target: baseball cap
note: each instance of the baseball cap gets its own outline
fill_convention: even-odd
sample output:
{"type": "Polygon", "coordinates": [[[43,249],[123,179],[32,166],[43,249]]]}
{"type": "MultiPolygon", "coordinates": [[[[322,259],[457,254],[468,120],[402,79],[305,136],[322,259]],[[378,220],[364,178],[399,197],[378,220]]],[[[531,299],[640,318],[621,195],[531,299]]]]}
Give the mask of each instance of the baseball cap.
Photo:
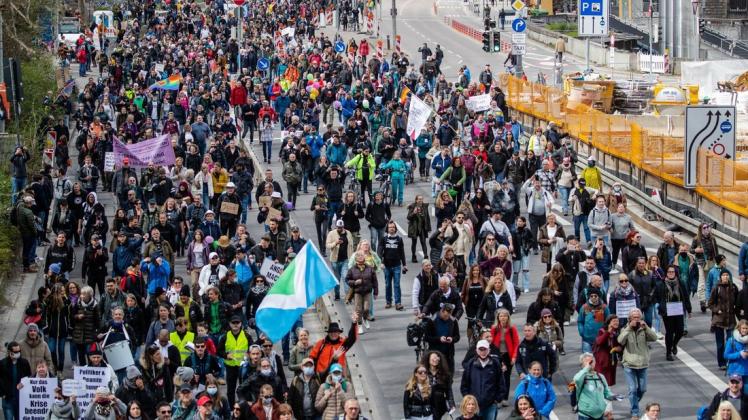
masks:
{"type": "Polygon", "coordinates": [[[212,404],[212,401],[210,397],[206,395],[203,395],[198,401],[197,405],[201,407],[207,404],[212,404]]]}
{"type": "Polygon", "coordinates": [[[489,349],[490,347],[490,345],[488,341],[486,340],[479,340],[476,345],[476,349],[480,349],[482,348],[489,349]]]}
{"type": "Polygon", "coordinates": [[[232,182],[228,182],[225,187],[228,188],[236,188],[236,185],[232,182]]]}
{"type": "Polygon", "coordinates": [[[337,220],[336,223],[336,227],[344,227],[344,221],[342,220],[337,220]]]}

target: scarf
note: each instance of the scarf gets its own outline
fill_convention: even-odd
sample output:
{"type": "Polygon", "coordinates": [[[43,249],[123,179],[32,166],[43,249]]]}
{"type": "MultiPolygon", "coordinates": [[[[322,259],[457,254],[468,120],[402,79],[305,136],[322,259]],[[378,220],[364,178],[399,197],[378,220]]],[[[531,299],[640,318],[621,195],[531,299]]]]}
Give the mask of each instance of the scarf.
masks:
{"type": "Polygon", "coordinates": [[[748,335],[742,336],[739,332],[737,328],[736,327],[733,331],[733,339],[738,342],[744,345],[748,344],[748,335]]]}
{"type": "Polygon", "coordinates": [[[112,407],[111,402],[107,400],[106,402],[102,403],[96,402],[95,409],[95,413],[100,416],[108,418],[112,409],[112,407]]]}
{"type": "Polygon", "coordinates": [[[674,279],[665,279],[666,293],[666,302],[677,302],[681,301],[679,282],[678,278],[674,279]]]}

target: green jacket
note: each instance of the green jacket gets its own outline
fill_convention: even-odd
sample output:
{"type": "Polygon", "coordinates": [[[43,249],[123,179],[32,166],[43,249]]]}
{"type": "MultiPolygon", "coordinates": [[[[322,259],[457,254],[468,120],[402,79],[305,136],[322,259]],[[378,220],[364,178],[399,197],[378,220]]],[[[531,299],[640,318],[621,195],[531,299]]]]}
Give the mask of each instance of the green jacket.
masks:
{"type": "Polygon", "coordinates": [[[612,397],[612,394],[604,376],[588,367],[585,367],[575,374],[573,380],[576,390],[578,413],[593,418],[601,418],[605,412],[607,405],[607,399],[612,397]]]}
{"type": "Polygon", "coordinates": [[[35,221],[35,216],[31,209],[22,203],[17,207],[17,211],[18,229],[22,236],[36,236],[37,234],[36,226],[35,221]]]}
{"type": "Polygon", "coordinates": [[[452,181],[452,174],[454,166],[450,165],[444,172],[440,178],[440,182],[446,180],[450,182],[456,186],[462,186],[466,179],[466,172],[463,166],[458,167],[461,171],[461,175],[456,183],[452,181]]]}
{"type": "Polygon", "coordinates": [[[425,158],[427,154],[431,148],[433,143],[431,134],[420,134],[416,139],[415,143],[418,149],[418,158],[425,158]]]}
{"type": "MultiPolygon", "coordinates": [[[[356,169],[356,173],[355,175],[356,179],[360,181],[363,180],[363,173],[364,157],[363,153],[359,153],[350,160],[344,165],[347,167],[352,167],[356,169]]],[[[376,163],[374,157],[369,153],[367,161],[369,169],[368,180],[371,181],[374,179],[374,173],[376,169],[376,163]]]]}
{"type": "Polygon", "coordinates": [[[622,362],[624,367],[635,369],[639,369],[648,368],[650,359],[649,349],[647,342],[657,342],[657,334],[648,326],[634,330],[629,323],[621,332],[618,337],[618,342],[623,348],[623,357],[622,362]]]}

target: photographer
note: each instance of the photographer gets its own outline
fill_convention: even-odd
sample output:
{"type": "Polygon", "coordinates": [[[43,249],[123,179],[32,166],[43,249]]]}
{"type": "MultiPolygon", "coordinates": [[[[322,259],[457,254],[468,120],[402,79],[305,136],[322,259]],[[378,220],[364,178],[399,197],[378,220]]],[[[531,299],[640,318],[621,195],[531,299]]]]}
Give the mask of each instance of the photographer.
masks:
{"type": "Polygon", "coordinates": [[[640,415],[639,404],[646,390],[647,378],[647,370],[649,366],[650,354],[648,343],[657,341],[657,334],[642,319],[642,311],[636,308],[629,310],[628,325],[621,332],[618,337],[618,341],[623,348],[623,356],[622,361],[627,379],[629,400],[631,405],[631,417],[637,417],[640,415]]]}
{"type": "Polygon", "coordinates": [[[28,174],[26,164],[31,158],[29,151],[24,147],[20,145],[16,147],[14,154],[10,158],[12,170],[11,177],[12,182],[11,183],[12,204],[15,205],[17,200],[17,195],[24,189],[28,174]]]}

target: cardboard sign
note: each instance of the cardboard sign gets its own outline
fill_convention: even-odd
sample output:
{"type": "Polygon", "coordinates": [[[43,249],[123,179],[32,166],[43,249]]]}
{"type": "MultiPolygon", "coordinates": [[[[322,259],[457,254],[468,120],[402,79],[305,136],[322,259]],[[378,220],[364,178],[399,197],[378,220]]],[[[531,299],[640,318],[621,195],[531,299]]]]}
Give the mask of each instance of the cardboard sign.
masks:
{"type": "Polygon", "coordinates": [[[684,314],[683,302],[669,302],[667,303],[666,304],[666,315],[669,316],[683,316],[684,314]]]}
{"type": "Polygon", "coordinates": [[[270,258],[266,258],[263,262],[260,269],[260,273],[265,276],[267,280],[270,285],[274,284],[280,276],[284,270],[284,264],[274,262],[274,260],[270,258]]]}
{"type": "Polygon", "coordinates": [[[22,387],[19,392],[20,420],[45,420],[47,415],[54,400],[54,391],[57,386],[57,378],[35,378],[27,377],[21,379],[22,387]]]}
{"type": "Polygon", "coordinates": [[[239,204],[237,204],[229,202],[222,202],[220,210],[220,213],[225,213],[233,215],[238,215],[239,213],[239,204]]]}
{"type": "Polygon", "coordinates": [[[616,314],[618,318],[627,319],[629,315],[629,311],[637,307],[635,298],[628,300],[623,300],[616,302],[616,314]]]}
{"type": "Polygon", "coordinates": [[[107,172],[112,172],[114,171],[115,163],[115,157],[113,152],[106,152],[105,155],[104,171],[107,172]]]}
{"type": "Polygon", "coordinates": [[[466,101],[466,105],[468,109],[475,112],[479,112],[491,109],[490,108],[491,99],[489,94],[485,94],[481,95],[478,95],[471,97],[466,101]]]}
{"type": "Polygon", "coordinates": [[[98,387],[104,387],[108,388],[111,372],[109,367],[96,367],[74,366],[74,379],[82,383],[84,388],[76,398],[81,415],[86,413],[89,406],[95,397],[95,392],[98,387]]]}
{"type": "Polygon", "coordinates": [[[282,217],[282,215],[281,211],[276,209],[272,207],[268,207],[268,215],[266,221],[266,223],[270,221],[271,220],[275,220],[282,217]]]}
{"type": "Polygon", "coordinates": [[[266,207],[270,208],[272,203],[272,197],[262,195],[264,196],[260,196],[258,200],[258,204],[260,208],[265,207],[266,207]]]}

